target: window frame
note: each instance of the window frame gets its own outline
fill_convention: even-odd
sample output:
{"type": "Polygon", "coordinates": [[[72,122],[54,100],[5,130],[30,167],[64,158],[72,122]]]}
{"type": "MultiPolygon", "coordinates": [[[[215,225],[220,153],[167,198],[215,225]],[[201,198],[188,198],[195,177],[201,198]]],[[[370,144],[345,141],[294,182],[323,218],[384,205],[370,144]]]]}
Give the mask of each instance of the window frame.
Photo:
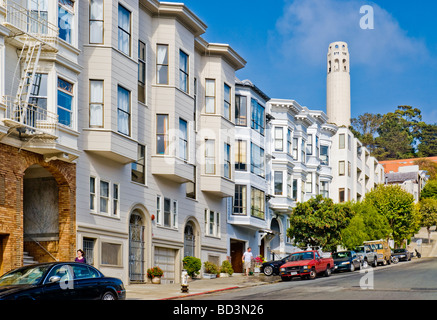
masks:
{"type": "Polygon", "coordinates": [[[159,155],[168,155],[169,150],[169,114],[156,114],[156,154],[159,155]],[[158,117],[164,117],[164,119],[166,119],[163,124],[164,132],[159,132],[159,125],[158,127],[159,121],[158,117]],[[159,148],[158,137],[162,135],[164,146],[164,152],[159,152],[159,148]]]}
{"type": "Polygon", "coordinates": [[[104,80],[96,79],[90,79],[89,82],[89,127],[92,128],[103,128],[104,126],[104,80]],[[101,82],[102,86],[101,87],[101,95],[102,97],[101,102],[97,101],[92,101],[93,97],[92,91],[93,85],[92,87],[92,82],[101,82]],[[91,123],[92,118],[92,106],[97,106],[97,105],[101,107],[101,117],[100,121],[101,123],[100,125],[91,123]]]}
{"type": "Polygon", "coordinates": [[[117,132],[130,137],[132,133],[131,126],[131,118],[132,108],[131,95],[131,91],[127,89],[119,84],[117,86],[117,132]],[[122,109],[121,109],[119,104],[120,98],[119,93],[120,95],[120,90],[121,90],[128,93],[128,106],[129,110],[128,112],[122,109]],[[128,133],[122,132],[120,129],[119,122],[121,118],[119,116],[121,111],[122,114],[128,115],[127,122],[128,128],[128,133]]]}
{"type": "Polygon", "coordinates": [[[181,49],[179,51],[179,89],[188,94],[189,92],[189,70],[190,66],[189,61],[189,55],[181,49]],[[186,57],[185,58],[185,62],[186,62],[184,66],[182,66],[182,56],[186,57]],[[182,86],[183,83],[185,83],[185,87],[182,86]],[[183,82],[182,79],[186,79],[183,82]]]}
{"type": "Polygon", "coordinates": [[[205,78],[205,113],[208,114],[216,114],[216,98],[217,92],[216,83],[216,79],[207,78],[206,80],[205,78]],[[208,92],[209,86],[208,87],[208,82],[213,82],[213,86],[211,87],[215,90],[214,91],[213,95],[209,95],[212,94],[208,92]],[[208,107],[211,104],[207,102],[209,101],[213,101],[213,105],[214,109],[213,110],[209,110],[208,107]]]}
{"type": "Polygon", "coordinates": [[[170,61],[169,52],[169,45],[167,44],[157,43],[156,46],[156,84],[161,85],[169,85],[169,59],[170,61]],[[158,52],[160,47],[165,48],[166,52],[165,57],[166,55],[166,58],[161,64],[159,60],[158,61],[159,56],[158,52]],[[161,69],[164,69],[165,67],[166,73],[166,81],[161,81],[160,77],[160,73],[161,69]]]}
{"type": "Polygon", "coordinates": [[[147,96],[146,92],[147,70],[147,48],[146,43],[140,40],[138,40],[138,89],[137,98],[139,102],[146,104],[146,100],[147,96]]]}
{"type": "Polygon", "coordinates": [[[118,21],[117,25],[118,35],[118,40],[117,47],[119,51],[126,55],[130,57],[132,54],[132,12],[120,3],[118,3],[117,21],[118,21]],[[120,8],[124,9],[126,11],[125,12],[129,13],[129,30],[125,30],[123,26],[120,26],[120,8]],[[128,52],[124,52],[124,48],[120,48],[120,33],[121,31],[124,36],[125,33],[128,37],[128,52]]]}
{"type": "Polygon", "coordinates": [[[226,83],[224,83],[223,90],[223,114],[224,118],[230,121],[232,121],[232,87],[226,83]],[[226,94],[227,90],[229,91],[229,94],[226,94]]]}
{"type": "Polygon", "coordinates": [[[90,0],[89,7],[89,30],[88,28],[89,34],[89,44],[100,44],[100,45],[104,44],[104,0],[90,0]],[[91,31],[92,27],[91,28],[92,22],[96,23],[100,22],[101,24],[101,37],[102,41],[100,42],[92,42],[91,39],[91,35],[92,35],[91,31]],[[102,19],[92,19],[92,2],[95,1],[101,1],[102,5],[102,11],[101,16],[102,14],[102,19]]]}
{"type": "Polygon", "coordinates": [[[75,119],[74,119],[75,101],[75,97],[74,92],[75,88],[75,84],[66,79],[62,77],[58,76],[57,79],[57,106],[58,124],[71,128],[75,127],[74,126],[75,119]],[[71,110],[69,110],[64,106],[60,106],[59,101],[60,103],[59,94],[62,93],[71,97],[71,107],[70,105],[71,110]],[[69,113],[70,115],[69,124],[66,124],[59,121],[59,109],[69,113]],[[64,88],[64,87],[60,86],[60,81],[64,82],[70,85],[71,85],[71,91],[64,88]]]}

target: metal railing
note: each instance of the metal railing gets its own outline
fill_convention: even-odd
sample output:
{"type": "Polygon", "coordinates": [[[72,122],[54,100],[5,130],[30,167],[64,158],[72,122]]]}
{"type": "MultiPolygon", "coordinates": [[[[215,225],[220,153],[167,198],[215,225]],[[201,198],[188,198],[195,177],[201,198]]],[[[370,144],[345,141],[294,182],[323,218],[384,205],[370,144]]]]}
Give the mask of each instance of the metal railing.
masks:
{"type": "Polygon", "coordinates": [[[15,97],[8,96],[4,96],[2,101],[5,108],[5,118],[13,121],[14,125],[18,127],[20,126],[35,130],[39,132],[45,133],[56,136],[58,120],[58,115],[52,112],[51,112],[40,106],[22,101],[16,101],[15,97]]]}
{"type": "Polygon", "coordinates": [[[6,22],[23,33],[29,35],[35,39],[52,46],[56,45],[59,32],[59,28],[52,23],[48,22],[47,17],[44,17],[42,12],[25,8],[11,0],[0,0],[0,5],[3,1],[3,6],[6,7],[6,22]]]}

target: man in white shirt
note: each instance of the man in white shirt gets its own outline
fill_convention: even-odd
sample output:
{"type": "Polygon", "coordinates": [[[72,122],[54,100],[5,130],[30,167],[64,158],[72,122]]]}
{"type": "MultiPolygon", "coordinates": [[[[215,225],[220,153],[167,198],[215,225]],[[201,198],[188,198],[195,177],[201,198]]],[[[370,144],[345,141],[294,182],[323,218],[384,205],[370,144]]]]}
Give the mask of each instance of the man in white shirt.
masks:
{"type": "Polygon", "coordinates": [[[242,261],[243,263],[246,276],[248,276],[250,268],[251,268],[251,264],[253,257],[253,253],[252,255],[251,249],[249,246],[248,248],[244,254],[243,253],[242,261]]]}

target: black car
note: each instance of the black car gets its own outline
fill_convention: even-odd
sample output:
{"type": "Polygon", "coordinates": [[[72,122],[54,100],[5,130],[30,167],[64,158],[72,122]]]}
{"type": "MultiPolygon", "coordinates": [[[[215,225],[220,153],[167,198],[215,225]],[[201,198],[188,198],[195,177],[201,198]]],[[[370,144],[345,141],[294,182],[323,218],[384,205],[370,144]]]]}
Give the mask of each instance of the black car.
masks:
{"type": "Polygon", "coordinates": [[[356,253],[355,251],[349,250],[350,251],[346,251],[336,252],[332,254],[332,259],[333,257],[335,267],[335,271],[347,270],[348,271],[354,271],[361,268],[361,262],[359,257],[356,253]]]}
{"type": "Polygon", "coordinates": [[[393,250],[392,251],[392,256],[398,257],[399,261],[410,261],[412,257],[413,254],[406,249],[395,249],[393,250]]]}
{"type": "Polygon", "coordinates": [[[36,264],[15,269],[7,273],[0,277],[0,300],[124,300],[126,297],[126,292],[122,281],[116,278],[106,277],[97,269],[87,264],[70,262],[56,262],[50,263],[36,264]]]}
{"type": "Polygon", "coordinates": [[[281,265],[285,264],[290,256],[290,255],[284,258],[277,260],[265,262],[261,265],[260,270],[260,272],[264,273],[266,276],[270,276],[274,274],[279,275],[279,269],[281,265]]]}

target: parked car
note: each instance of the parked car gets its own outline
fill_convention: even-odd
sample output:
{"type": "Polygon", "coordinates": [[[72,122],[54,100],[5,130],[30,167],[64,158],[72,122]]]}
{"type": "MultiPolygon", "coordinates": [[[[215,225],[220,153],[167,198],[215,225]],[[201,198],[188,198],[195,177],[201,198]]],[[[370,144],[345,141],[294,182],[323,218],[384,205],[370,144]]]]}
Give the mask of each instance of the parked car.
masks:
{"type": "Polygon", "coordinates": [[[378,259],[377,260],[379,264],[386,265],[391,263],[391,250],[386,240],[375,240],[373,241],[367,241],[363,243],[366,245],[370,245],[375,252],[376,250],[378,259]]]}
{"type": "Polygon", "coordinates": [[[287,262],[287,261],[291,255],[289,255],[279,260],[275,260],[269,261],[263,263],[260,268],[260,272],[264,273],[266,276],[270,276],[275,274],[278,275],[279,275],[280,271],[279,270],[280,266],[287,262]]]}
{"type": "Polygon", "coordinates": [[[280,274],[282,281],[288,281],[295,277],[300,277],[303,279],[314,279],[317,275],[322,273],[326,276],[330,276],[334,267],[334,261],[332,257],[326,258],[320,256],[318,251],[310,250],[311,251],[306,251],[295,253],[291,255],[286,263],[280,267],[280,274]]]}
{"type": "Polygon", "coordinates": [[[52,263],[36,264],[15,269],[7,273],[0,277],[0,300],[118,300],[124,300],[126,297],[126,293],[123,283],[120,279],[110,277],[106,277],[97,269],[87,264],[70,262],[56,262],[52,263]]]}
{"type": "Polygon", "coordinates": [[[392,255],[397,257],[399,260],[400,261],[409,261],[412,259],[413,253],[410,252],[406,249],[395,249],[392,251],[392,255]]]}
{"type": "Polygon", "coordinates": [[[332,254],[332,257],[334,261],[335,267],[335,271],[340,271],[345,270],[353,272],[354,271],[361,268],[361,262],[359,257],[355,251],[349,250],[347,251],[336,252],[332,254]]]}
{"type": "Polygon", "coordinates": [[[370,246],[366,245],[362,245],[355,248],[354,250],[357,254],[359,256],[361,263],[362,268],[367,268],[370,264],[374,267],[378,266],[377,265],[377,254],[370,246]]]}

